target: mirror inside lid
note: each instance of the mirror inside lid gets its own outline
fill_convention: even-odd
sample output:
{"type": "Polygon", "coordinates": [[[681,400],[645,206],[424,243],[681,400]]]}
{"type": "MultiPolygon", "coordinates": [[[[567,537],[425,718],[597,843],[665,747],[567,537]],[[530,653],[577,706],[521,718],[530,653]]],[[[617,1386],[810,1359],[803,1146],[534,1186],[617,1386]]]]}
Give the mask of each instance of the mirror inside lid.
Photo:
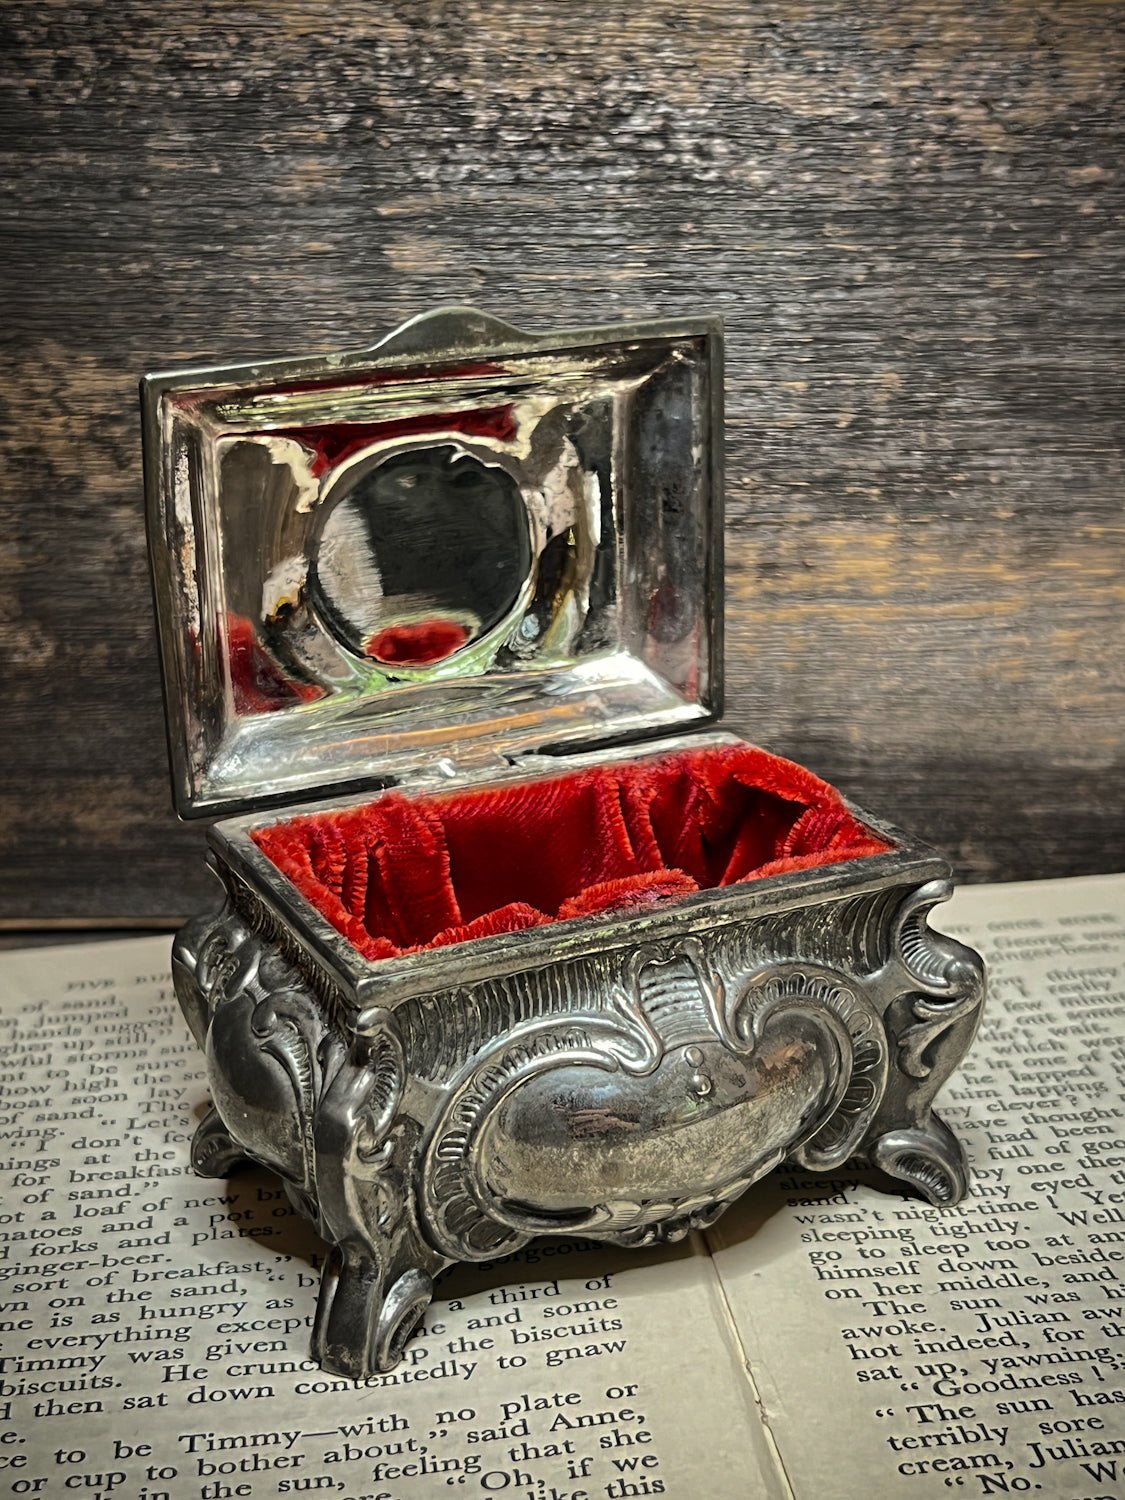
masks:
{"type": "Polygon", "coordinates": [[[721,330],[717,319],[696,319],[532,335],[467,309],[446,309],[409,321],[372,350],[341,357],[151,375],[144,382],[148,518],[177,800],[182,815],[234,810],[365,783],[389,783],[443,757],[459,765],[669,732],[713,719],[721,698],[721,330]]]}

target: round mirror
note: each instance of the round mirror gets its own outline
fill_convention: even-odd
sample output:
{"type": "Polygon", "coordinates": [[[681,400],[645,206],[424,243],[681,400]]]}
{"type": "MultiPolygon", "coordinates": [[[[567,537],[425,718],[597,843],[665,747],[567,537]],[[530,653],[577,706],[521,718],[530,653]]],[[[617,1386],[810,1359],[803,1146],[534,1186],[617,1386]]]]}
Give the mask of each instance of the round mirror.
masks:
{"type": "Polygon", "coordinates": [[[517,483],[501,466],[484,462],[454,444],[401,451],[363,470],[343,491],[327,515],[311,560],[309,580],[312,599],[337,639],[352,652],[387,666],[421,667],[443,661],[492,630],[513,608],[531,568],[531,542],[526,508],[517,483]]]}

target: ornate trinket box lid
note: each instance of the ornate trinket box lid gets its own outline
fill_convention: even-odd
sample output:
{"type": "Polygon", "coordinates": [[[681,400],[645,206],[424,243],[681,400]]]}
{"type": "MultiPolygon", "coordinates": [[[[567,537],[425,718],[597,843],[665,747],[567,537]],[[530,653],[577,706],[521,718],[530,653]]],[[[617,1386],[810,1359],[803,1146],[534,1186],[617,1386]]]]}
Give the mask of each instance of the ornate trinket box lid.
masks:
{"type": "Polygon", "coordinates": [[[310,796],[409,782],[436,764],[452,775],[552,749],[582,749],[673,733],[711,721],[721,709],[722,358],[719,320],[699,318],[534,335],[469,309],[445,309],[416,318],[361,354],[154,374],[143,381],[148,522],[177,809],[184,816],[246,810],[310,796]]]}

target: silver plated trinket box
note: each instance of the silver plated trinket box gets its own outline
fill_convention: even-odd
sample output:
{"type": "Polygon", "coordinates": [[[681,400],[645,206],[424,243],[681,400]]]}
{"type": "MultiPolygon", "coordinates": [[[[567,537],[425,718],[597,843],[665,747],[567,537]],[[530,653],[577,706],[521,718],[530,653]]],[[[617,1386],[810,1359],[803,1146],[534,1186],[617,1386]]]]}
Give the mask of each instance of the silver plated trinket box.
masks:
{"type": "Polygon", "coordinates": [[[927,927],[927,912],[950,893],[948,867],[936,853],[852,807],[810,772],[711,728],[721,708],[721,328],[706,317],[534,336],[468,309],[420,316],[362,354],[152,375],[143,382],[148,519],[177,807],[182,815],[229,814],[209,830],[210,862],[226,893],[222,910],[189,922],[173,947],[177,994],[207,1061],[214,1104],[192,1146],[196,1170],[217,1177],[250,1160],[271,1166],[329,1244],[311,1351],[324,1368],[360,1379],[393,1366],[447,1264],[504,1256],[537,1235],[576,1234],[626,1245],[657,1244],[709,1224],[753,1182],[785,1159],[821,1172],[860,1156],[937,1204],[955,1203],[967,1186],[961,1149],[931,1104],[971,1042],[984,998],[978,955],[927,927]]]}

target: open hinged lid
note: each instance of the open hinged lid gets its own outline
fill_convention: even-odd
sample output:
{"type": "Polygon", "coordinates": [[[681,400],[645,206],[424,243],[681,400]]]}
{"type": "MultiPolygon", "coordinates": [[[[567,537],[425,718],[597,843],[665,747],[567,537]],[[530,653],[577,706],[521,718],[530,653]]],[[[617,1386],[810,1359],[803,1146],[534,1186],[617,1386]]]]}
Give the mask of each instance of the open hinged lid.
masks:
{"type": "Polygon", "coordinates": [[[722,366],[720,322],[703,318],[532,335],[468,309],[445,309],[411,320],[369,351],[347,355],[150,375],[144,382],[147,511],[177,808],[183,816],[253,808],[305,796],[407,780],[438,760],[458,768],[507,762],[529,753],[639,739],[706,723],[721,710],[722,366]]]}

